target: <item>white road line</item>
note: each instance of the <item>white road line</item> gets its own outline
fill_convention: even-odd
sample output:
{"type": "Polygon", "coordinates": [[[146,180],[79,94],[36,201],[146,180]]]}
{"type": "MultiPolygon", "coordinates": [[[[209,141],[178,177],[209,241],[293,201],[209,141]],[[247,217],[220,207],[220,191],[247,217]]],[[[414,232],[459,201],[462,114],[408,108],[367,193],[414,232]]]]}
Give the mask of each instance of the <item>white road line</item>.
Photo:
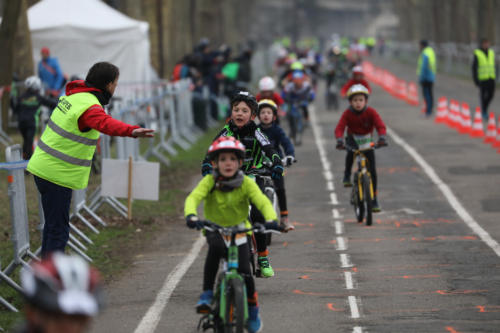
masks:
{"type": "Polygon", "coordinates": [[[354,326],[352,333],[363,333],[363,328],[358,326],[356,326],[355,328],[354,326]]]}
{"type": "Polygon", "coordinates": [[[359,318],[360,316],[356,298],[354,297],[356,296],[348,296],[348,300],[351,312],[351,317],[354,318],[359,318]]]}
{"type": "Polygon", "coordinates": [[[337,205],[339,204],[336,193],[332,193],[334,192],[330,193],[331,203],[333,205],[337,205]]]}
{"type": "Polygon", "coordinates": [[[339,221],[336,221],[334,225],[335,226],[335,230],[337,235],[341,235],[343,232],[343,223],[339,221]]]}
{"type": "Polygon", "coordinates": [[[335,190],[334,185],[335,184],[331,181],[328,181],[327,184],[327,190],[332,191],[334,191],[335,190]]]}
{"type": "Polygon", "coordinates": [[[338,237],[336,238],[337,246],[337,250],[339,251],[343,251],[347,249],[346,241],[345,241],[344,237],[338,237]]]}
{"type": "Polygon", "coordinates": [[[340,254],[341,268],[348,268],[353,266],[352,262],[350,260],[350,256],[348,254],[342,253],[340,254]]]}
{"type": "Polygon", "coordinates": [[[347,271],[345,272],[344,272],[346,283],[346,289],[354,289],[354,287],[352,273],[347,271]]]}
{"type": "Polygon", "coordinates": [[[491,237],[487,231],[482,228],[463,206],[446,183],[441,180],[435,171],[414,148],[407,143],[398,135],[392,129],[388,128],[388,133],[398,145],[402,146],[414,159],[426,173],[431,180],[441,191],[452,207],[470,229],[484,242],[500,257],[500,246],[498,242],[491,237]]]}
{"type": "Polygon", "coordinates": [[[341,216],[336,208],[335,208],[333,209],[332,210],[332,215],[334,219],[338,219],[343,217],[341,216]]]}
{"type": "Polygon", "coordinates": [[[333,179],[333,174],[327,169],[323,169],[325,170],[323,174],[324,174],[325,179],[328,181],[332,181],[333,179]]]}
{"type": "Polygon", "coordinates": [[[148,310],[135,330],[134,333],[153,333],[155,330],[161,318],[162,313],[167,304],[172,293],[181,279],[192,264],[198,255],[205,242],[205,237],[201,236],[196,240],[187,256],[172,270],[165,280],[163,285],[154,302],[148,310]]]}

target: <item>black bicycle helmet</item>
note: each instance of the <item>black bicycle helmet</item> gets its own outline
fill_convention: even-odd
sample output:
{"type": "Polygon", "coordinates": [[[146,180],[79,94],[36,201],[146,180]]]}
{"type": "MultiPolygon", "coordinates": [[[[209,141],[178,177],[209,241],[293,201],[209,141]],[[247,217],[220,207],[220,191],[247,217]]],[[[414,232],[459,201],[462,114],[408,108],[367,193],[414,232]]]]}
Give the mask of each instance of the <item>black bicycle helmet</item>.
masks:
{"type": "Polygon", "coordinates": [[[244,102],[248,105],[252,112],[252,114],[256,115],[258,110],[258,104],[256,98],[250,93],[246,91],[240,91],[233,95],[230,103],[231,109],[237,104],[240,102],[244,102]]]}

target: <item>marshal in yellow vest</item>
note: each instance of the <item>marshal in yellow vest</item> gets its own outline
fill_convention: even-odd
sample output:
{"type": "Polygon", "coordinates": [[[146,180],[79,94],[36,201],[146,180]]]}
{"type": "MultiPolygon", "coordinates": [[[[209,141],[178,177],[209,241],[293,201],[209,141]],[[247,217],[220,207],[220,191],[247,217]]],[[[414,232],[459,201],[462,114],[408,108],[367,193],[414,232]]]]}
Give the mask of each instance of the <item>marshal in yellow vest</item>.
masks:
{"type": "Polygon", "coordinates": [[[477,49],[473,52],[477,58],[478,64],[478,80],[483,81],[496,78],[495,67],[495,55],[493,50],[489,49],[487,58],[485,54],[481,49],[477,49]]]}
{"type": "Polygon", "coordinates": [[[92,129],[86,132],[79,131],[78,118],[92,105],[101,105],[96,97],[90,93],[82,92],[60,98],[58,104],[54,110],[34,152],[27,166],[28,171],[39,177],[59,185],[73,189],[82,189],[87,188],[92,159],[100,133],[96,130],[92,129]]]}

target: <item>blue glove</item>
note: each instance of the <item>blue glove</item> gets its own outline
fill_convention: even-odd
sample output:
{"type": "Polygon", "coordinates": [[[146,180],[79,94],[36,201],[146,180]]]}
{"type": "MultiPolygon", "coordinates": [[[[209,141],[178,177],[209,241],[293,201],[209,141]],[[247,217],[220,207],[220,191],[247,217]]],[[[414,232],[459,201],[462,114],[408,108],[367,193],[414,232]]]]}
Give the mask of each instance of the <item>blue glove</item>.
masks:
{"type": "Polygon", "coordinates": [[[279,229],[279,225],[277,221],[275,220],[273,221],[267,221],[265,225],[265,228],[268,229],[272,230],[276,230],[280,231],[279,229]]]}
{"type": "Polygon", "coordinates": [[[276,165],[274,166],[273,166],[271,170],[272,170],[272,174],[271,175],[272,179],[276,179],[277,180],[281,179],[284,171],[284,168],[280,165],[276,165]]]}
{"type": "Polygon", "coordinates": [[[199,230],[203,228],[203,224],[196,215],[192,214],[191,214],[186,217],[186,223],[189,229],[195,229],[199,230]]]}
{"type": "Polygon", "coordinates": [[[212,173],[213,168],[211,164],[209,163],[203,163],[201,168],[202,176],[205,176],[212,173]]]}

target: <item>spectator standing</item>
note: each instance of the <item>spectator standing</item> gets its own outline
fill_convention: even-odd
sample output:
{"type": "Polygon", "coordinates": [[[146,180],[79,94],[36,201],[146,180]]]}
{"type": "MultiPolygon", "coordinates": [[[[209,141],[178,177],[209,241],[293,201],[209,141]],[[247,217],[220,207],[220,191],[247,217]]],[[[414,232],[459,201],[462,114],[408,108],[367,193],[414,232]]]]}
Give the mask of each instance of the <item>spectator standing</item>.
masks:
{"type": "Polygon", "coordinates": [[[418,57],[417,74],[422,88],[422,92],[426,105],[426,116],[429,117],[431,116],[433,108],[433,85],[435,80],[436,70],[436,59],[434,50],[430,47],[427,40],[420,40],[420,48],[421,52],[419,58],[418,57]]]}
{"type": "Polygon", "coordinates": [[[474,83],[479,87],[482,118],[486,121],[488,117],[488,107],[493,98],[495,90],[496,73],[495,52],[490,47],[490,43],[488,39],[482,38],[480,43],[480,47],[474,51],[474,54],[472,66],[472,72],[474,83]]]}
{"type": "Polygon", "coordinates": [[[59,96],[61,90],[64,86],[65,82],[64,76],[58,62],[57,58],[53,57],[50,57],[50,49],[44,46],[41,50],[41,54],[42,58],[38,65],[38,74],[43,83],[48,90],[49,94],[55,96],[59,96]]]}

